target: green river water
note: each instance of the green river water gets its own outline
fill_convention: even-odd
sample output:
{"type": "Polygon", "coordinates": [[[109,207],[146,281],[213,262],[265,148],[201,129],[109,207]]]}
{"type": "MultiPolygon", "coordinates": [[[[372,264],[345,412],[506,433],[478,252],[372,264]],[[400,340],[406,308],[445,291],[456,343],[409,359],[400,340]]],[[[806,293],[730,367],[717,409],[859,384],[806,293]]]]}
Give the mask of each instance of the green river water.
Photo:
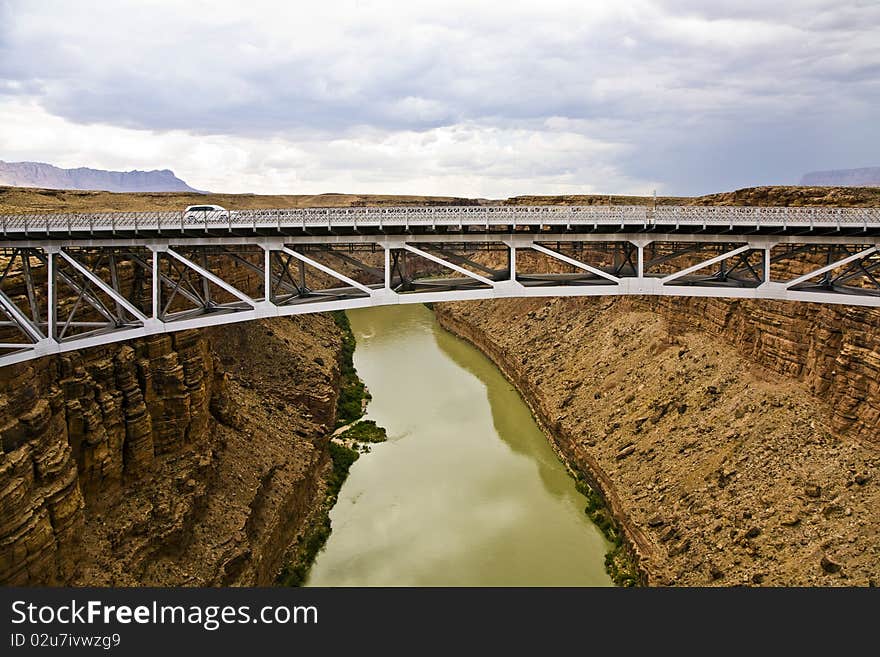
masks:
{"type": "Polygon", "coordinates": [[[353,362],[372,395],[366,416],[387,429],[389,441],[374,446],[354,464],[331,513],[332,534],[309,572],[308,586],[610,586],[603,564],[608,542],[582,511],[586,503],[513,387],[481,352],[441,328],[429,309],[417,304],[355,310],[348,313],[357,344],[353,362]]]}

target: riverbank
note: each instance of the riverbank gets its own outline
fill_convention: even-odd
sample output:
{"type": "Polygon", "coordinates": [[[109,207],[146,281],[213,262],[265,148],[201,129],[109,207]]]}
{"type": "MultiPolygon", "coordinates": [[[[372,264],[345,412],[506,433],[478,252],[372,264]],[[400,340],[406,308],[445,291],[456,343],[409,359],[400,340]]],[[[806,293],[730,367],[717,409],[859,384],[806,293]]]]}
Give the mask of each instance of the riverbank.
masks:
{"type": "Polygon", "coordinates": [[[335,430],[326,437],[326,449],[328,461],[323,470],[322,487],[316,498],[321,500],[313,509],[294,542],[288,549],[284,564],[276,579],[276,585],[298,587],[303,584],[316,557],[326,543],[332,532],[330,513],[337,501],[339,493],[349,474],[351,467],[365,449],[360,443],[384,441],[384,431],[373,422],[361,420],[371,395],[356,371],[353,358],[357,343],[348,318],[343,310],[329,313],[340,334],[340,346],[338,354],[339,380],[335,412],[335,430]]]}
{"type": "Polygon", "coordinates": [[[435,305],[440,324],[477,346],[494,361],[527,400],[563,459],[601,494],[623,534],[641,580],[648,585],[869,585],[878,581],[880,547],[876,541],[880,500],[875,477],[880,462],[876,449],[858,440],[832,434],[834,413],[797,383],[756,366],[723,340],[672,322],[633,303],[610,299],[524,299],[435,305]]]}

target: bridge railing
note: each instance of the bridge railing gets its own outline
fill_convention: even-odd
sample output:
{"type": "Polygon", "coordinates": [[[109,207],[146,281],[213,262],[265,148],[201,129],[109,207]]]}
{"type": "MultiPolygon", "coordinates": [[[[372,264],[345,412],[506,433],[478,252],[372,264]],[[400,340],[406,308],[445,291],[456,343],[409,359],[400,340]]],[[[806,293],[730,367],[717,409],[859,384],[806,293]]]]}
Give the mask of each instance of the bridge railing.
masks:
{"type": "Polygon", "coordinates": [[[842,227],[877,226],[880,221],[880,208],[781,207],[721,206],[659,206],[652,212],[654,223],[670,225],[735,225],[826,227],[842,227]]]}
{"type": "Polygon", "coordinates": [[[267,209],[196,213],[172,212],[134,212],[0,215],[0,229],[3,235],[36,235],[155,231],[181,232],[190,230],[226,228],[242,230],[263,230],[272,228],[367,227],[518,225],[635,225],[642,224],[723,226],[860,227],[880,228],[880,208],[693,206],[548,206],[430,206],[267,209]]]}

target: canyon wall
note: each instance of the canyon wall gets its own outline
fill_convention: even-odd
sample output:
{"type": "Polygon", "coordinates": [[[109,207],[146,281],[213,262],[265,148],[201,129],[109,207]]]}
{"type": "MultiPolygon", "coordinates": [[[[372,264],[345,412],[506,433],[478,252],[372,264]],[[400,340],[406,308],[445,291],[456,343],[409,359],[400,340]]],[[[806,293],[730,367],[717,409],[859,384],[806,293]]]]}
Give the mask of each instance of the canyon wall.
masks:
{"type": "Polygon", "coordinates": [[[435,307],[442,325],[477,345],[496,362],[527,399],[565,460],[602,494],[622,530],[645,583],[664,585],[874,585],[880,578],[880,490],[876,484],[880,458],[877,416],[880,400],[877,386],[880,343],[877,311],[792,304],[689,299],[532,299],[439,304],[435,307]]]}
{"type": "Polygon", "coordinates": [[[282,565],[286,552],[323,497],[323,475],[327,466],[326,435],[335,418],[340,336],[331,318],[317,315],[228,326],[203,332],[186,331],[32,361],[4,369],[0,389],[0,583],[6,585],[253,585],[270,584],[282,565]]]}
{"type": "Polygon", "coordinates": [[[829,429],[837,435],[872,442],[880,448],[880,310],[854,306],[699,298],[644,297],[634,299],[632,306],[659,313],[680,332],[699,330],[718,337],[735,346],[741,356],[786,378],[802,382],[806,390],[827,406],[830,412],[829,429]]]}

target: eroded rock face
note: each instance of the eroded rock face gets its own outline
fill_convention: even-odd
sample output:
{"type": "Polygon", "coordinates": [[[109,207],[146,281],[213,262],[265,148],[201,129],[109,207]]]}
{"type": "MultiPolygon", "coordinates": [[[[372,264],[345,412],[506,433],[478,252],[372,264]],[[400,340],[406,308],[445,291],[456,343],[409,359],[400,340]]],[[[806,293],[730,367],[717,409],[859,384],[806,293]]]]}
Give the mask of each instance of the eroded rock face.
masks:
{"type": "MultiPolygon", "coordinates": [[[[79,540],[84,524],[84,502],[80,487],[76,461],[67,436],[64,391],[40,368],[41,362],[10,366],[6,379],[5,393],[0,401],[0,417],[3,455],[0,459],[0,581],[7,585],[58,584],[68,581],[72,575],[79,552],[79,540]]],[[[84,422],[78,422],[76,429],[86,426],[84,422]]]]}
{"type": "Polygon", "coordinates": [[[802,381],[809,392],[829,406],[831,427],[835,433],[880,444],[880,311],[868,308],[764,301],[760,302],[691,298],[642,298],[634,302],[635,307],[649,309],[659,313],[679,330],[698,329],[717,336],[734,345],[743,356],[787,378],[802,381]]]}
{"type": "Polygon", "coordinates": [[[187,331],[19,364],[0,371],[0,583],[7,585],[269,584],[281,566],[285,551],[319,499],[326,459],[324,436],[335,412],[339,335],[330,317],[315,316],[220,328],[202,333],[187,331]],[[226,358],[236,374],[226,373],[212,345],[225,354],[227,345],[247,339],[249,352],[226,358]],[[268,380],[255,362],[273,360],[277,379],[272,390],[261,388],[268,380]],[[284,386],[281,375],[293,381],[284,386]]]}
{"type": "Polygon", "coordinates": [[[481,347],[522,391],[566,460],[583,472],[603,494],[637,556],[643,579],[651,584],[716,585],[868,585],[880,581],[880,491],[876,484],[880,458],[877,412],[880,394],[877,387],[880,319],[877,312],[794,304],[646,298],[519,300],[442,304],[435,307],[442,324],[481,347]]]}

